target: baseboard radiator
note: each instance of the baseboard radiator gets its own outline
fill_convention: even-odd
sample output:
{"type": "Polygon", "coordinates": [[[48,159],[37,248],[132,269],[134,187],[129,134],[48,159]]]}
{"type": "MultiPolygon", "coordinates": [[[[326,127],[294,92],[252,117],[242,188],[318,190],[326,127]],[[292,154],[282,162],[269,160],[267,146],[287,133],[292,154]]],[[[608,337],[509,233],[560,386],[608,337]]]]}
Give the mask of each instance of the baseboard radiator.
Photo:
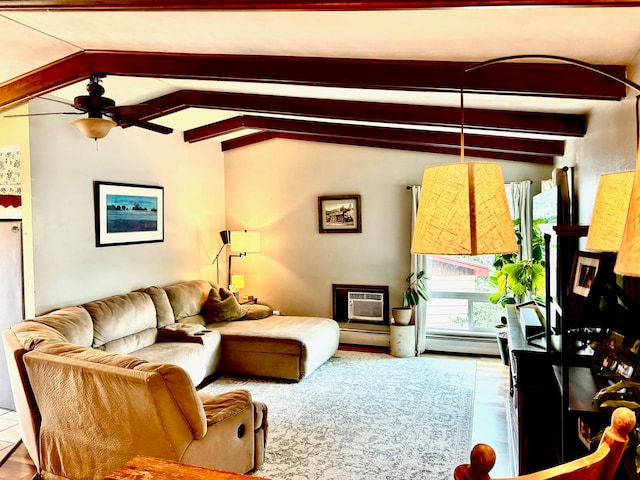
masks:
{"type": "Polygon", "coordinates": [[[340,334],[339,341],[341,344],[352,345],[358,345],[382,347],[390,347],[390,336],[389,331],[381,331],[365,329],[352,328],[340,328],[340,334]]]}
{"type": "MultiPolygon", "coordinates": [[[[499,356],[497,340],[495,336],[481,336],[452,333],[441,334],[431,333],[427,335],[426,347],[428,352],[437,352],[467,354],[491,356],[499,356]]],[[[359,329],[351,326],[349,327],[340,329],[340,343],[347,345],[357,345],[383,347],[390,347],[390,335],[388,331],[378,331],[365,328],[359,329]]]]}
{"type": "Polygon", "coordinates": [[[455,353],[494,356],[499,356],[498,344],[495,336],[489,336],[483,337],[451,333],[444,334],[428,333],[426,343],[427,352],[438,352],[455,353]]]}

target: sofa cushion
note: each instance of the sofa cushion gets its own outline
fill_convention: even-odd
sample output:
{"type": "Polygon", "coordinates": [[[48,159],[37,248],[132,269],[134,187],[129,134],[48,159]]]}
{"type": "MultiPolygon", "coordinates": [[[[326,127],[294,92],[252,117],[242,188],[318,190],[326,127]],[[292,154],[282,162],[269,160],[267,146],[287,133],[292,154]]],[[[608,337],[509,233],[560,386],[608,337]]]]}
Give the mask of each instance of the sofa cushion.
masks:
{"type": "Polygon", "coordinates": [[[239,304],[234,295],[228,290],[221,287],[217,293],[213,288],[204,304],[204,312],[207,323],[214,323],[238,320],[242,318],[246,315],[247,311],[245,307],[239,304]]]}
{"type": "Polygon", "coordinates": [[[67,342],[76,344],[89,346],[92,344],[94,335],[92,319],[86,309],[80,306],[72,306],[57,310],[33,319],[35,321],[53,328],[62,334],[67,342]]]}
{"type": "Polygon", "coordinates": [[[68,343],[68,341],[60,332],[53,328],[33,320],[24,320],[12,326],[11,330],[20,342],[25,350],[32,350],[39,345],[51,343],[68,343]]]}
{"type": "Polygon", "coordinates": [[[140,290],[150,296],[155,306],[156,310],[157,327],[160,328],[175,322],[172,307],[166,292],[162,287],[151,286],[140,290]]]}
{"type": "Polygon", "coordinates": [[[139,358],[130,355],[109,353],[87,347],[65,343],[66,344],[51,344],[41,346],[38,350],[44,353],[72,358],[107,365],[123,368],[131,369],[139,365],[147,362],[139,358]]]}
{"type": "Polygon", "coordinates": [[[221,337],[219,332],[207,332],[200,336],[184,340],[197,340],[197,344],[191,341],[184,342],[175,340],[158,342],[131,353],[137,357],[156,363],[169,363],[179,366],[188,373],[194,384],[199,384],[206,377],[218,371],[221,357],[221,337]]]}
{"type": "Polygon", "coordinates": [[[117,353],[128,353],[151,344],[155,342],[157,334],[156,310],[154,304],[149,295],[138,291],[126,294],[113,296],[91,302],[83,305],[92,317],[94,331],[92,347],[117,353]]]}
{"type": "Polygon", "coordinates": [[[163,288],[166,292],[173,311],[174,321],[179,321],[184,318],[194,316],[199,314],[212,289],[212,285],[208,282],[203,280],[192,280],[194,281],[180,282],[163,288]]]}
{"type": "Polygon", "coordinates": [[[258,304],[253,304],[251,305],[245,305],[244,307],[247,312],[243,319],[246,320],[253,320],[262,319],[272,315],[273,312],[270,306],[258,304]]]}

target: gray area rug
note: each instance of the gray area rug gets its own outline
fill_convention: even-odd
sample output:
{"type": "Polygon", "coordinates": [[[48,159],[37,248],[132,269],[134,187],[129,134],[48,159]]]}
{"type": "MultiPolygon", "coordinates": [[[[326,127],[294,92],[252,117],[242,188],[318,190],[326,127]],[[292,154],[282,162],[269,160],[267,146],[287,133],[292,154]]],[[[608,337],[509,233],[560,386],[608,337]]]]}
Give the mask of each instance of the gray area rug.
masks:
{"type": "Polygon", "coordinates": [[[386,354],[338,351],[335,356],[300,383],[287,383],[274,380],[224,376],[203,388],[204,392],[216,394],[239,388],[248,389],[255,400],[265,402],[268,407],[269,428],[265,464],[253,475],[277,480],[420,480],[449,480],[456,465],[467,462],[471,445],[476,361],[467,359],[422,357],[398,358],[386,354]]]}

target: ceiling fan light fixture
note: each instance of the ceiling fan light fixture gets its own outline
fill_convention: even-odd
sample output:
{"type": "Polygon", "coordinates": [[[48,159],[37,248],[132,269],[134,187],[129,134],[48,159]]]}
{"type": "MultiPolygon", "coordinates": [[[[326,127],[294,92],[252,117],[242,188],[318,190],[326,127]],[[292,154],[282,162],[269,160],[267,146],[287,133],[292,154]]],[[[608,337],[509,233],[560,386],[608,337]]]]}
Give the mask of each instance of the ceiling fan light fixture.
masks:
{"type": "Polygon", "coordinates": [[[100,118],[81,118],[73,121],[71,123],[78,128],[85,137],[96,139],[104,138],[108,134],[111,129],[117,125],[113,120],[100,118]]]}

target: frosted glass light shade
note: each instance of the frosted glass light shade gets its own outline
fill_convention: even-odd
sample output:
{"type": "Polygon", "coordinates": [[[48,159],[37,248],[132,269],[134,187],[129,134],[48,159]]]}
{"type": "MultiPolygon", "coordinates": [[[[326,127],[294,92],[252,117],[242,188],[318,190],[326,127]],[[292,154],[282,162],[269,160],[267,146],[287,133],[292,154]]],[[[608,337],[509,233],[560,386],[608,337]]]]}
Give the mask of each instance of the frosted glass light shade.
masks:
{"type": "Polygon", "coordinates": [[[244,253],[253,252],[260,252],[260,232],[247,231],[231,231],[230,250],[233,252],[240,252],[244,253]]]}
{"type": "Polygon", "coordinates": [[[83,135],[89,138],[98,139],[103,138],[108,134],[111,129],[117,125],[113,120],[98,118],[81,118],[70,122],[79,129],[83,135]]]}
{"type": "Polygon", "coordinates": [[[628,276],[640,276],[640,176],[635,173],[634,178],[627,216],[622,237],[622,239],[614,270],[616,274],[628,276]]]}
{"type": "Polygon", "coordinates": [[[244,279],[244,275],[232,275],[231,280],[231,285],[235,286],[236,291],[241,289],[245,287],[244,279]]]}
{"type": "Polygon", "coordinates": [[[421,195],[411,249],[412,254],[464,254],[468,255],[513,253],[518,251],[517,242],[506,196],[502,173],[499,164],[484,162],[457,163],[427,167],[424,172],[421,195]]]}
{"type": "Polygon", "coordinates": [[[635,171],[625,171],[601,175],[596,196],[586,244],[588,250],[604,252],[617,252],[620,248],[629,206],[635,171]]]}

